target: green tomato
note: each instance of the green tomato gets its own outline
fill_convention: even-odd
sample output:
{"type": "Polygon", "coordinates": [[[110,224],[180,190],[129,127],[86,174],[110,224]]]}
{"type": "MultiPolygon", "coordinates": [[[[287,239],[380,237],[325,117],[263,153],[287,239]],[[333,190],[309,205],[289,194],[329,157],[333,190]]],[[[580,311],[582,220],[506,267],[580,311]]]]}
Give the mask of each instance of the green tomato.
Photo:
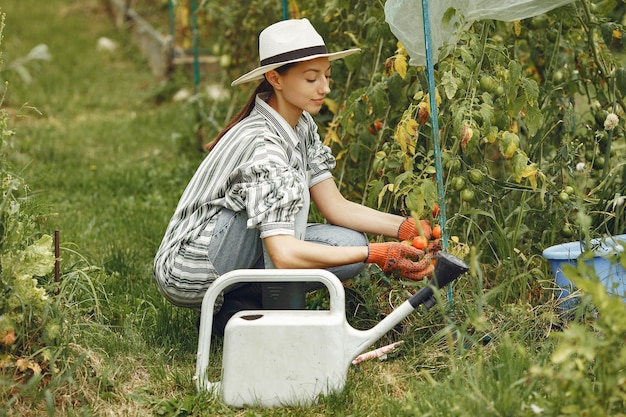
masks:
{"type": "Polygon", "coordinates": [[[464,201],[468,202],[474,199],[474,195],[475,195],[474,191],[468,188],[466,188],[461,191],[461,199],[464,201]]]}
{"type": "Polygon", "coordinates": [[[473,168],[475,169],[471,169],[468,173],[468,178],[471,183],[477,185],[483,183],[484,179],[484,174],[479,169],[473,168]]]}
{"type": "Polygon", "coordinates": [[[601,130],[603,131],[597,131],[595,136],[597,140],[597,144],[598,143],[601,145],[606,145],[608,141],[608,132],[605,130],[601,130]]]}
{"type": "Polygon", "coordinates": [[[232,62],[231,56],[227,54],[224,54],[220,56],[220,66],[223,68],[229,68],[232,62]]]}
{"type": "Polygon", "coordinates": [[[460,191],[464,189],[466,184],[465,178],[458,176],[452,179],[450,184],[451,186],[454,191],[460,191]]]}
{"type": "Polygon", "coordinates": [[[561,191],[557,196],[557,198],[560,202],[565,203],[569,201],[569,194],[565,191],[561,191]]]}
{"type": "Polygon", "coordinates": [[[605,164],[605,158],[602,156],[596,156],[596,157],[593,161],[593,167],[597,169],[601,169],[604,168],[605,164]]]}
{"type": "Polygon", "coordinates": [[[564,187],[564,191],[570,196],[574,194],[575,192],[574,188],[573,187],[568,185],[564,187]]]}
{"type": "Polygon", "coordinates": [[[563,70],[559,69],[553,73],[553,77],[552,78],[554,82],[558,84],[559,83],[563,82],[563,81],[565,77],[563,70]]]}
{"type": "Polygon", "coordinates": [[[573,230],[571,226],[569,224],[565,224],[562,228],[561,231],[561,235],[564,237],[568,238],[573,236],[573,230]]]}
{"type": "Polygon", "coordinates": [[[548,27],[550,22],[549,23],[549,18],[544,14],[530,18],[530,25],[531,29],[543,29],[548,27]]]}
{"type": "Polygon", "coordinates": [[[594,117],[595,119],[597,124],[601,126],[604,126],[604,123],[608,114],[608,111],[601,109],[595,112],[594,113],[594,117]]]}
{"type": "Polygon", "coordinates": [[[450,171],[450,172],[455,173],[459,171],[461,167],[461,160],[458,158],[454,158],[450,159],[447,166],[450,171]]]}
{"type": "Polygon", "coordinates": [[[212,50],[211,48],[212,54],[214,56],[220,56],[221,54],[222,46],[219,42],[215,42],[212,46],[212,50]]]}
{"type": "Polygon", "coordinates": [[[491,76],[489,75],[485,75],[481,77],[480,82],[480,86],[483,90],[487,92],[492,93],[496,92],[496,90],[498,85],[497,81],[491,76]]]}
{"type": "Polygon", "coordinates": [[[550,28],[547,32],[546,36],[549,42],[553,43],[556,41],[557,41],[559,34],[558,30],[555,28],[550,28]]]}

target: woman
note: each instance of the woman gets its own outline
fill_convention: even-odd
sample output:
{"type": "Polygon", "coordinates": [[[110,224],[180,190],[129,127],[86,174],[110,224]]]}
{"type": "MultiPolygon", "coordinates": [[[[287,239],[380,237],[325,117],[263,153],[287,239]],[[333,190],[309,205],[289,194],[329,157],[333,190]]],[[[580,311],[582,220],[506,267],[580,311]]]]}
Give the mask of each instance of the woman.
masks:
{"type": "MultiPolygon", "coordinates": [[[[427,222],[385,213],[348,201],[340,194],[331,174],[336,162],[329,149],[321,143],[313,116],[319,112],[329,91],[330,62],[360,50],[354,49],[329,54],[322,38],[306,19],[281,21],[266,28],[259,36],[260,67],[235,80],[232,85],[262,80],[247,104],[210,145],[211,150],[189,183],[170,222],[155,259],[154,277],[165,297],[176,305],[200,309],[204,294],[212,282],[220,275],[236,269],[263,268],[326,268],[343,280],[354,277],[369,263],[376,263],[386,272],[397,271],[406,278],[419,279],[433,272],[431,262],[423,252],[398,242],[369,244],[365,234],[382,235],[403,240],[411,239],[421,233],[430,239],[430,227],[427,222]],[[314,202],[329,224],[307,224],[310,200],[314,202]]],[[[260,284],[250,283],[227,289],[221,308],[215,317],[213,332],[220,335],[229,317],[237,311],[261,308],[260,284]]]]}

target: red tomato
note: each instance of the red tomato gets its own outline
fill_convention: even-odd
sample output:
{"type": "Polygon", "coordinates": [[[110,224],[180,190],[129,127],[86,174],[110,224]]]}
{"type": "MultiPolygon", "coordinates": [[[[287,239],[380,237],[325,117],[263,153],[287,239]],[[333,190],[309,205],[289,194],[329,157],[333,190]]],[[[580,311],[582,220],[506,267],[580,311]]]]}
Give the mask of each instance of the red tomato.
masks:
{"type": "Polygon", "coordinates": [[[417,237],[413,238],[412,243],[413,247],[414,247],[421,250],[425,249],[428,245],[428,240],[423,236],[415,236],[417,237]]]}

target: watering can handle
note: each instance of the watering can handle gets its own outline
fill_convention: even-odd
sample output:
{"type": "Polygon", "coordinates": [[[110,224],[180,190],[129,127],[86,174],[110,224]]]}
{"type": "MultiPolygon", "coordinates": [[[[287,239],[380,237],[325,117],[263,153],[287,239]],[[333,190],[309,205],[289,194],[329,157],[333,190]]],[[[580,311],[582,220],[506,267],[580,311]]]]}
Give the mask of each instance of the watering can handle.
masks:
{"type": "Polygon", "coordinates": [[[203,298],[200,320],[199,335],[195,380],[197,389],[211,391],[218,388],[218,383],[210,383],[205,373],[209,363],[209,358],[214,306],[217,298],[225,289],[234,284],[244,282],[320,282],[328,288],[330,297],[330,305],[332,310],[340,309],[342,314],[345,303],[345,295],[341,281],[333,274],[327,270],[317,269],[241,269],[225,273],[213,282],[205,294],[203,298]]]}

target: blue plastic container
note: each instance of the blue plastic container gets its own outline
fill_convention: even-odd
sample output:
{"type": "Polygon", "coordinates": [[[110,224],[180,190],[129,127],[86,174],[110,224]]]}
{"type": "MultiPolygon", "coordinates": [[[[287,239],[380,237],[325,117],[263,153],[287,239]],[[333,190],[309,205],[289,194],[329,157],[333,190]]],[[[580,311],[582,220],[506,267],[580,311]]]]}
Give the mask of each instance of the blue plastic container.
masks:
{"type": "MultiPolygon", "coordinates": [[[[614,294],[626,298],[626,270],[619,264],[618,255],[625,248],[621,245],[626,245],[626,234],[600,239],[591,239],[594,256],[592,262],[596,273],[610,294],[614,294]]],[[[569,297],[575,286],[564,276],[562,268],[564,264],[575,265],[578,258],[584,251],[584,243],[577,241],[556,245],[544,250],[542,256],[549,261],[559,289],[558,299],[565,299],[560,307],[564,310],[569,309],[575,305],[577,299],[569,297]]]]}

